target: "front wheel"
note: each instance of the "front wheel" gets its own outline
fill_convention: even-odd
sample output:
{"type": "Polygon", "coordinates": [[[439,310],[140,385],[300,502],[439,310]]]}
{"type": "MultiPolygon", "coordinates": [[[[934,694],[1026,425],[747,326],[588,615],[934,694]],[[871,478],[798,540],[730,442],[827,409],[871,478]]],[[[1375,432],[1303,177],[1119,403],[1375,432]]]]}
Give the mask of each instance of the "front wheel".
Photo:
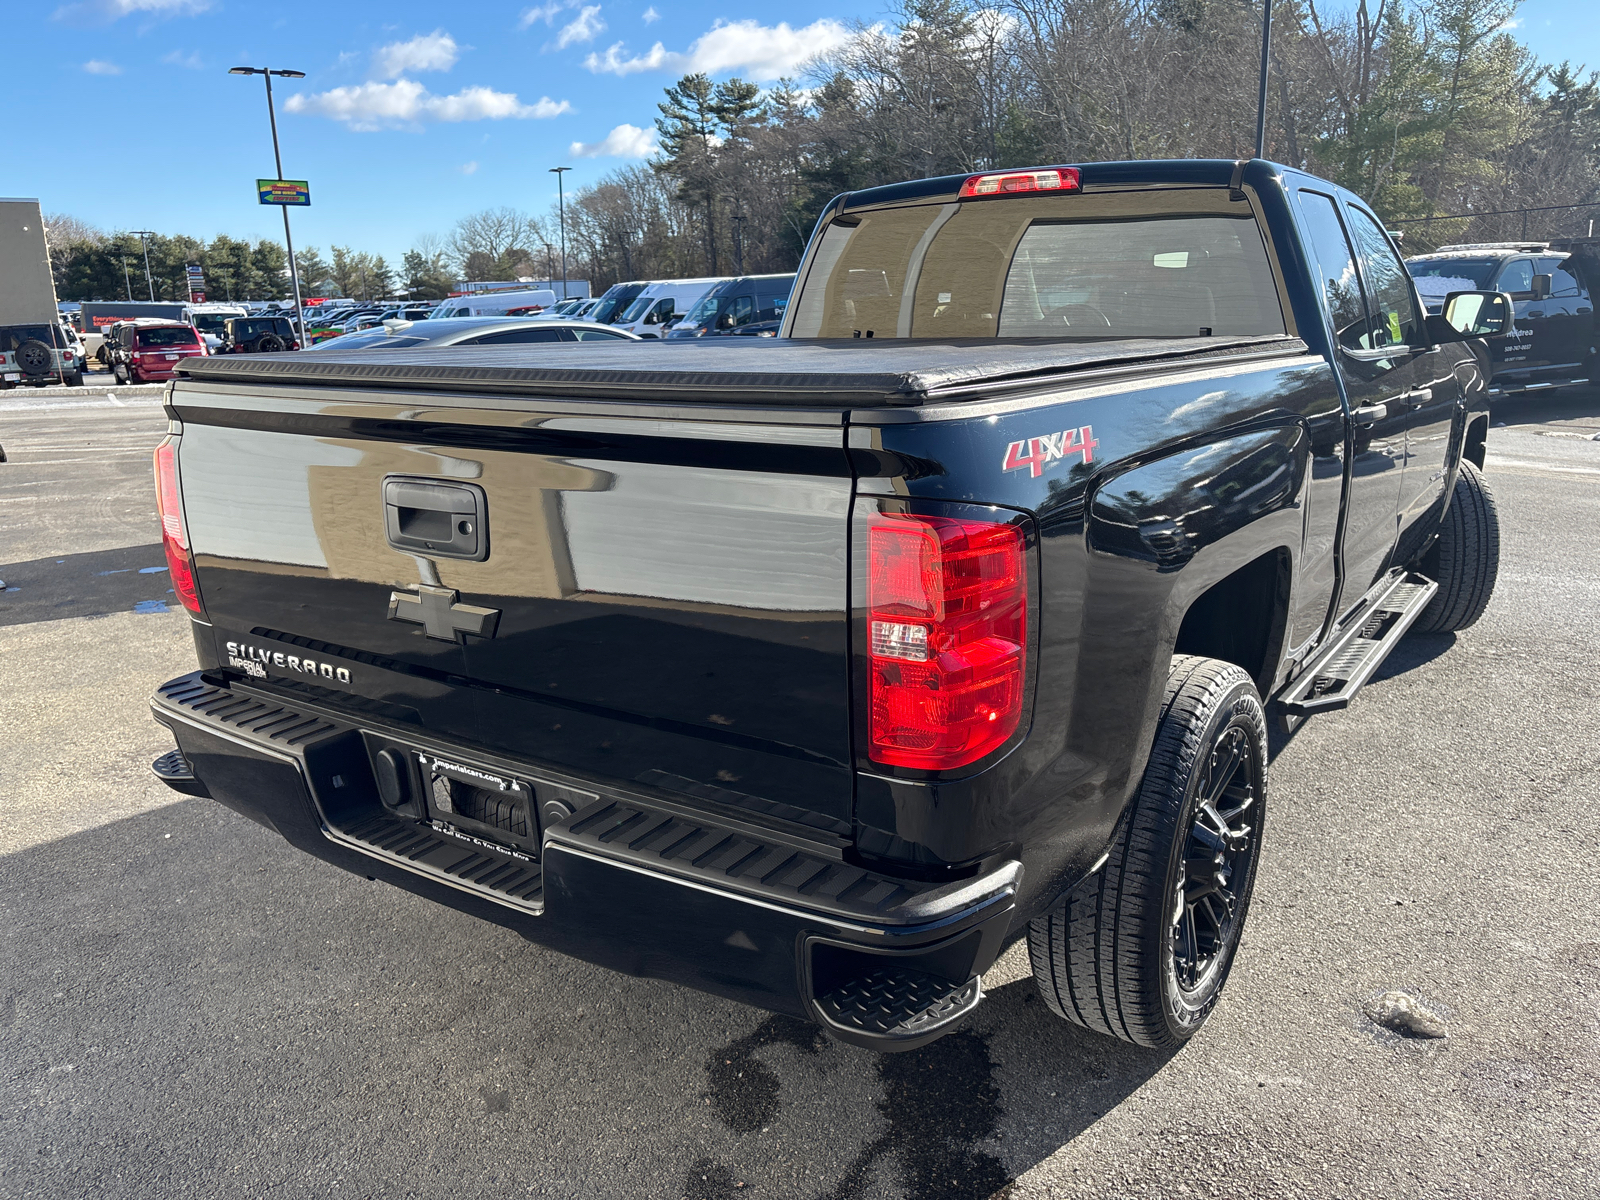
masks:
{"type": "Polygon", "coordinates": [[[1124,814],[1105,864],[1029,925],[1029,950],[1036,982],[1053,1012],[1080,1026],[1149,1048],[1174,1049],[1196,1033],[1214,1008],[1230,970],[1248,912],[1266,806],[1266,728],[1262,702],[1250,677],[1235,664],[1191,656],[1173,657],[1154,746],[1139,790],[1124,814]]]}
{"type": "Polygon", "coordinates": [[[1497,579],[1500,543],[1498,512],[1492,491],[1475,464],[1463,459],[1438,538],[1421,562],[1421,572],[1439,582],[1439,590],[1413,626],[1413,632],[1450,632],[1465,629],[1479,620],[1491,597],[1497,579]]]}

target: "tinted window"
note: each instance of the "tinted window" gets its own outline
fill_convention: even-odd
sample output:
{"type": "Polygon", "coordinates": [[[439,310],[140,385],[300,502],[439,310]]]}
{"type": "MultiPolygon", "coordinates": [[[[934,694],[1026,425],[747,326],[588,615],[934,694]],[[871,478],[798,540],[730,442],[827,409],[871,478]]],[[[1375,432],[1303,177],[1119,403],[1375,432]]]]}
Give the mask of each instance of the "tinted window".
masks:
{"type": "Polygon", "coordinates": [[[825,230],[797,298],[793,332],[797,337],[1048,337],[1094,339],[1285,333],[1285,327],[1263,242],[1247,203],[1229,201],[1223,189],[1196,189],[1168,196],[1118,194],[1000,200],[907,207],[853,214],[825,230]]]}
{"type": "Polygon", "coordinates": [[[1427,341],[1420,333],[1421,321],[1413,295],[1409,276],[1382,229],[1370,215],[1359,209],[1346,207],[1351,216],[1351,227],[1360,252],[1369,308],[1373,316],[1372,331],[1374,348],[1390,345],[1417,345],[1427,341]]]}
{"type": "Polygon", "coordinates": [[[65,336],[57,327],[48,325],[20,325],[0,327],[0,352],[14,353],[23,341],[36,340],[54,348],[66,348],[65,336]]]}
{"type": "Polygon", "coordinates": [[[569,331],[576,340],[585,341],[629,340],[622,333],[608,330],[580,329],[573,329],[569,331]]]}
{"type": "Polygon", "coordinates": [[[193,319],[194,326],[202,332],[220,335],[224,330],[226,318],[219,314],[196,314],[193,319]]]}
{"type": "Polygon", "coordinates": [[[1531,292],[1532,286],[1533,265],[1531,261],[1526,259],[1519,259],[1508,264],[1496,284],[1498,290],[1514,293],[1531,292]]]}
{"type": "Polygon", "coordinates": [[[754,297],[747,295],[735,297],[729,310],[733,325],[738,326],[747,324],[754,319],[755,307],[754,297]]]}
{"type": "Polygon", "coordinates": [[[137,331],[137,344],[142,347],[186,346],[196,344],[196,333],[191,327],[158,327],[160,328],[145,329],[137,331]]]}
{"type": "Polygon", "coordinates": [[[467,345],[499,345],[558,342],[563,340],[561,329],[548,327],[505,331],[483,335],[458,344],[467,345]]]}
{"type": "Polygon", "coordinates": [[[1319,274],[1337,341],[1347,349],[1366,348],[1366,316],[1353,254],[1341,225],[1332,199],[1319,193],[1300,191],[1305,232],[1311,243],[1310,249],[1318,262],[1319,274]]]}
{"type": "Polygon", "coordinates": [[[1539,271],[1552,275],[1551,294],[1552,298],[1587,298],[1587,294],[1577,277],[1563,267],[1563,263],[1572,262],[1567,258],[1548,258],[1540,261],[1539,271]]]}

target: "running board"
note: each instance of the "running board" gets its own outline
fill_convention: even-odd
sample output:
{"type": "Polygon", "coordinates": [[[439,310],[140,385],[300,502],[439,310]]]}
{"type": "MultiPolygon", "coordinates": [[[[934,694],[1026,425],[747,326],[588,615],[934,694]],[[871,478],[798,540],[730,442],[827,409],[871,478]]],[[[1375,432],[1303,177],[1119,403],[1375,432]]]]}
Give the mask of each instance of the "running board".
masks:
{"type": "Polygon", "coordinates": [[[1275,705],[1280,715],[1289,719],[1303,718],[1323,712],[1346,708],[1429,604],[1439,584],[1418,574],[1396,569],[1369,593],[1369,600],[1348,617],[1328,647],[1280,697],[1275,705]]]}

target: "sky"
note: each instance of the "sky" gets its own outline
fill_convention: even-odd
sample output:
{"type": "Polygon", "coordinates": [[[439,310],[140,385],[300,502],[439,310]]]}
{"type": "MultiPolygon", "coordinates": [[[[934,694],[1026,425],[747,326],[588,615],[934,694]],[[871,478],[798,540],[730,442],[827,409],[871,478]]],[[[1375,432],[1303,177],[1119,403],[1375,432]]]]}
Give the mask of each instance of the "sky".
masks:
{"type": "MultiPolygon", "coordinates": [[[[793,0],[780,6],[638,0],[544,0],[537,4],[445,4],[390,0],[378,5],[268,0],[14,0],[7,12],[9,56],[0,80],[0,109],[13,136],[0,173],[0,195],[38,197],[46,212],[65,212],[103,228],[282,239],[280,212],[256,202],[255,180],[275,175],[263,81],[226,73],[235,64],[296,69],[307,78],[274,82],[284,177],[310,182],[312,206],[292,213],[296,247],[339,244],[383,254],[394,265],[421,234],[445,235],[461,215],[504,204],[540,214],[557,200],[555,166],[571,167],[564,185],[573,190],[649,155],[661,90],[691,70],[770,83],[845,37],[850,22],[883,19],[884,0],[793,0]]],[[[1524,0],[1514,30],[1541,58],[1600,66],[1600,30],[1589,0],[1524,0]]]]}

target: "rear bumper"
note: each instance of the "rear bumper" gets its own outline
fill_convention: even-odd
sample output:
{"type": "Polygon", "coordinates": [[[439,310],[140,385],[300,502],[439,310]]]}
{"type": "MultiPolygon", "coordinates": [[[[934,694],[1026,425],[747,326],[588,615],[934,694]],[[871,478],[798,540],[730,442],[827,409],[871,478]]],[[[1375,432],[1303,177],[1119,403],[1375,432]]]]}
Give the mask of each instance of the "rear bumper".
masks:
{"type": "MultiPolygon", "coordinates": [[[[173,732],[186,764],[167,761],[157,773],[187,795],[206,795],[280,833],[297,847],[350,871],[387,882],[505,926],[556,950],[627,974],[653,977],[816,1022],[841,1040],[880,1049],[914,1049],[953,1029],[982,998],[977,978],[996,959],[1010,932],[1021,868],[1012,860],[958,883],[937,885],[887,876],[850,864],[837,849],[590,782],[559,778],[532,766],[492,762],[566,798],[570,814],[543,827],[536,856],[468,836],[456,828],[388,809],[379,798],[369,753],[372,737],[400,736],[296,698],[293,702],[196,673],[164,684],[152,701],[153,716],[173,732]]],[[[419,750],[483,761],[482,754],[406,736],[419,750]]]]}

